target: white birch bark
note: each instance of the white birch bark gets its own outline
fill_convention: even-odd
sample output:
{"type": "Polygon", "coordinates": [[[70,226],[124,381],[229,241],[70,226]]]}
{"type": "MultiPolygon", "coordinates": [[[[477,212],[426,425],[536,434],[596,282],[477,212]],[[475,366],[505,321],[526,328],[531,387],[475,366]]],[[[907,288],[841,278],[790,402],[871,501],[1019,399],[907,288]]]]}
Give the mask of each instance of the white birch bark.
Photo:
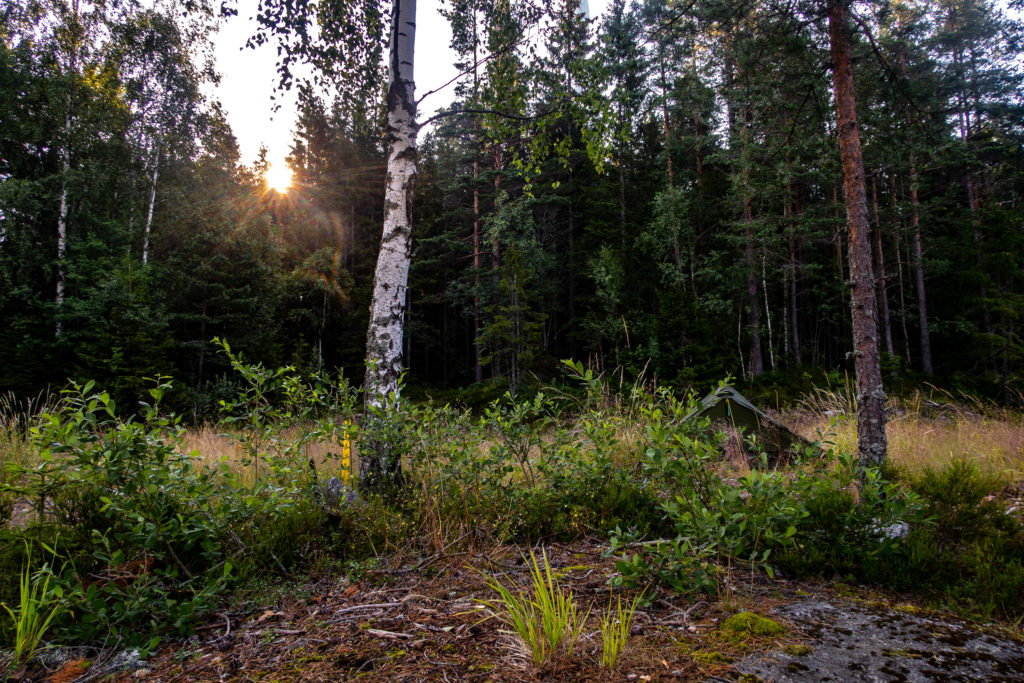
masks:
{"type": "MultiPolygon", "coordinates": [[[[375,273],[366,348],[367,366],[364,383],[364,399],[369,410],[385,407],[387,396],[399,388],[398,384],[403,368],[403,341],[408,277],[411,254],[412,200],[417,158],[416,102],[414,96],[414,51],[416,0],[393,0],[391,33],[389,49],[389,78],[387,96],[387,136],[389,147],[382,240],[375,273]]],[[[360,476],[365,485],[374,486],[384,480],[394,480],[400,475],[399,457],[385,441],[371,438],[363,451],[360,463],[360,476]]]]}
{"type": "Polygon", "coordinates": [[[157,141],[153,162],[150,193],[148,205],[147,214],[144,230],[142,249],[142,265],[147,264],[148,260],[149,240],[154,209],[156,190],[157,185],[159,164],[161,149],[161,143],[157,141]]]}
{"type": "MultiPolygon", "coordinates": [[[[72,117],[72,93],[69,88],[66,97],[66,104],[63,147],[61,151],[61,192],[59,206],[57,232],[57,264],[55,294],[56,313],[55,330],[55,337],[59,339],[63,328],[60,314],[65,298],[65,261],[67,253],[67,233],[69,208],[68,185],[70,170],[71,142],[73,122],[72,117]]],[[[74,38],[71,44],[68,65],[69,72],[73,77],[77,75],[78,57],[77,45],[74,38]]],[[[77,31],[79,22],[79,2],[75,0],[72,5],[73,31],[77,31]]]]}
{"type": "Polygon", "coordinates": [[[57,229],[57,264],[55,300],[57,308],[57,319],[55,323],[55,337],[60,337],[62,330],[62,323],[60,317],[60,309],[63,305],[65,298],[65,260],[67,252],[68,189],[68,178],[70,167],[70,155],[69,150],[71,126],[71,117],[69,112],[65,118],[65,142],[61,155],[62,177],[57,229]]]}

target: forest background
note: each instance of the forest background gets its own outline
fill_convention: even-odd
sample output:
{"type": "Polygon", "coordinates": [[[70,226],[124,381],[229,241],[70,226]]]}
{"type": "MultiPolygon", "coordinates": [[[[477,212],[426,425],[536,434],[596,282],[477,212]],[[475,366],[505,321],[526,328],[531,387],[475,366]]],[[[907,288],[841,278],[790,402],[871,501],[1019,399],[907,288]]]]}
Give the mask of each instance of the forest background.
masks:
{"type": "MultiPolygon", "coordinates": [[[[408,391],[480,405],[507,391],[522,392],[559,373],[559,358],[587,359],[593,368],[685,387],[730,376],[789,397],[815,383],[841,382],[852,367],[846,224],[829,70],[828,35],[813,5],[782,13],[771,2],[612,3],[604,17],[588,22],[569,1],[543,26],[531,25],[524,6],[502,0],[449,3],[461,78],[454,103],[421,139],[404,344],[408,391]]],[[[289,161],[296,181],[285,194],[264,184],[265,159],[245,167],[223,113],[203,88],[217,77],[209,58],[217,13],[175,4],[145,8],[133,3],[14,2],[0,17],[0,389],[24,398],[74,379],[92,379],[130,406],[155,376],[176,378],[166,404],[201,422],[238,392],[229,361],[211,342],[220,336],[252,362],[361,377],[370,297],[384,207],[383,71],[367,60],[363,83],[340,86],[322,69],[308,83],[295,80],[300,111],[289,161]]],[[[980,0],[901,1],[855,4],[854,58],[872,230],[884,370],[889,386],[927,381],[1012,402],[1024,367],[1024,256],[1020,49],[1023,26],[997,4],[980,0]]]]}

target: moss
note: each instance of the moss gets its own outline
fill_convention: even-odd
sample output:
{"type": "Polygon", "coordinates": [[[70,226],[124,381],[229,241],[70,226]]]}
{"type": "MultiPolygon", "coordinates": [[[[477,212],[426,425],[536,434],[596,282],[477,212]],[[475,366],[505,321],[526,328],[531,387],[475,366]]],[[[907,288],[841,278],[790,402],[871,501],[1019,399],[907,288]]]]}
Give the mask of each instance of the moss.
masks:
{"type": "Polygon", "coordinates": [[[915,651],[903,649],[886,649],[882,651],[883,656],[895,658],[922,658],[923,654],[915,651]]]}
{"type": "Polygon", "coordinates": [[[595,568],[595,565],[587,565],[582,564],[578,565],[573,565],[564,567],[557,571],[553,572],[553,577],[556,581],[564,578],[574,572],[580,572],[590,570],[595,568]]]}
{"type": "Polygon", "coordinates": [[[770,619],[751,612],[739,612],[728,619],[721,625],[720,629],[738,636],[762,636],[767,637],[783,635],[786,631],[785,627],[770,619]]]}
{"type": "Polygon", "coordinates": [[[784,654],[794,657],[804,656],[812,652],[814,648],[805,644],[791,644],[783,646],[782,650],[784,654]]]}
{"type": "Polygon", "coordinates": [[[693,653],[692,656],[697,663],[705,665],[722,664],[729,664],[734,660],[723,653],[712,651],[702,651],[693,653]]]}
{"type": "Polygon", "coordinates": [[[919,607],[911,604],[906,603],[902,603],[897,605],[893,608],[897,611],[910,614],[921,614],[926,611],[919,607]]]}

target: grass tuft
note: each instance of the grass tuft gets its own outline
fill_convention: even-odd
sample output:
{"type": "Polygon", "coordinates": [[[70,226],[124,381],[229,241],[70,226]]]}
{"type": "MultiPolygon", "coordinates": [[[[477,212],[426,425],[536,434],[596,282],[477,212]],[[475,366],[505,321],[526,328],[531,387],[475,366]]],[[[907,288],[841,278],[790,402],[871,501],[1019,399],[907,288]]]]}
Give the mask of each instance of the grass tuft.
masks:
{"type": "Polygon", "coordinates": [[[486,583],[500,595],[499,601],[480,601],[500,614],[518,640],[529,660],[534,665],[540,667],[562,657],[570,656],[581,634],[590,611],[581,614],[574,601],[572,592],[563,592],[553,577],[546,553],[542,552],[542,566],[531,551],[531,577],[530,596],[518,595],[496,579],[488,577],[486,583]]]}
{"type": "MultiPolygon", "coordinates": [[[[26,542],[26,556],[20,576],[19,585],[19,603],[14,610],[5,603],[0,604],[9,615],[13,622],[15,636],[14,649],[14,659],[17,666],[23,666],[35,656],[39,649],[41,641],[52,621],[62,610],[59,592],[49,583],[54,574],[47,563],[40,570],[33,574],[31,570],[31,546],[26,542]]],[[[47,548],[55,557],[54,550],[47,548]]]]}
{"type": "Polygon", "coordinates": [[[602,644],[601,667],[610,670],[614,669],[629,637],[636,608],[643,594],[638,594],[625,608],[620,598],[613,611],[610,598],[608,611],[600,618],[602,644]]]}

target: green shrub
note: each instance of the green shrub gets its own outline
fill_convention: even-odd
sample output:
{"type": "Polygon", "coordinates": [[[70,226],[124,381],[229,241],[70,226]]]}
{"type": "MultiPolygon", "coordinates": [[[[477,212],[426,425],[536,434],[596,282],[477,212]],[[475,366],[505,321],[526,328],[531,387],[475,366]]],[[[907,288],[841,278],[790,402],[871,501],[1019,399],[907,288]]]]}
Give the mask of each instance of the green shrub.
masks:
{"type": "Polygon", "coordinates": [[[1007,513],[1005,501],[1001,497],[1002,481],[997,477],[983,473],[974,465],[964,460],[954,460],[943,468],[925,470],[912,484],[920,495],[930,523],[916,528],[907,539],[904,575],[910,578],[907,583],[929,588],[956,606],[985,616],[998,615],[1014,620],[1024,613],[1024,527],[1016,517],[1007,513]]]}
{"type": "MultiPolygon", "coordinates": [[[[258,480],[248,485],[224,463],[209,467],[182,446],[184,431],[176,417],[163,415],[158,406],[170,384],[161,380],[150,392],[151,403],[143,403],[141,417],[121,419],[109,395],[88,384],[66,392],[56,410],[42,414],[30,437],[40,456],[37,463],[18,472],[19,493],[35,500],[51,499],[55,526],[60,530],[61,550],[69,559],[68,569],[56,578],[71,607],[55,626],[67,638],[86,641],[113,635],[129,646],[146,647],[163,631],[187,633],[204,612],[213,608],[223,591],[246,573],[273,571],[287,572],[315,558],[329,538],[317,500],[317,481],[303,454],[312,430],[322,439],[341,439],[339,423],[316,414],[327,401],[319,387],[302,384],[292,373],[277,373],[281,415],[276,427],[269,427],[266,413],[242,433],[254,435],[252,443],[273,446],[248,450],[253,462],[263,462],[258,480]],[[295,415],[312,421],[314,427],[305,431],[293,429],[295,415]]],[[[259,373],[239,363],[247,382],[259,373]]]]}
{"type": "Polygon", "coordinates": [[[912,483],[912,487],[925,501],[925,514],[935,519],[935,532],[946,544],[960,545],[980,538],[1012,535],[1019,532],[1019,523],[1005,512],[1005,504],[999,496],[1006,483],[997,475],[984,473],[974,464],[964,459],[956,459],[940,469],[927,468],[912,483]]]}

